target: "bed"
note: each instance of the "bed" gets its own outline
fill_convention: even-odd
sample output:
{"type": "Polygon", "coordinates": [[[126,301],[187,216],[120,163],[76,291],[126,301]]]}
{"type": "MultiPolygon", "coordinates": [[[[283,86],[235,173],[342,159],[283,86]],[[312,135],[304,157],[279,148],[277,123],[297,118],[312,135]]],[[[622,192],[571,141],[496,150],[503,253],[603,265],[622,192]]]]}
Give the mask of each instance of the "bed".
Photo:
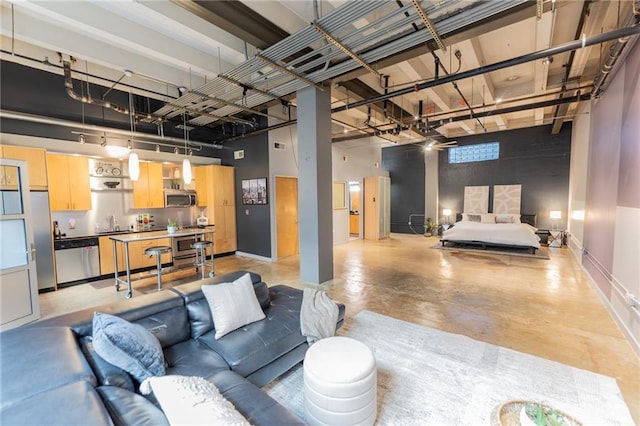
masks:
{"type": "Polygon", "coordinates": [[[490,214],[466,214],[450,228],[443,232],[441,242],[443,246],[461,244],[482,246],[483,248],[492,247],[509,247],[530,250],[533,255],[540,246],[540,241],[535,229],[535,215],[490,214]]]}

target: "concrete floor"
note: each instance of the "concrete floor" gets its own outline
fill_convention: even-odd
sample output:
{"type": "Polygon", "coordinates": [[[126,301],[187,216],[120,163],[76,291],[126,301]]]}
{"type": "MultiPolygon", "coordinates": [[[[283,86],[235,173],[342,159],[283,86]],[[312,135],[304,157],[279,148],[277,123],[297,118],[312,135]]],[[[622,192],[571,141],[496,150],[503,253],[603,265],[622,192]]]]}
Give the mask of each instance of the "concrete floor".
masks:
{"type": "MultiPolygon", "coordinates": [[[[586,276],[567,248],[547,248],[550,260],[501,255],[463,253],[431,249],[438,238],[418,235],[392,234],[391,238],[377,242],[354,240],[334,248],[334,279],[322,285],[334,299],[346,304],[347,320],[361,310],[365,309],[414,323],[466,336],[609,376],[616,379],[636,423],[640,425],[640,358],[633,350],[587,280],[586,276]]],[[[40,295],[42,318],[125,299],[123,291],[116,293],[113,287],[113,279],[109,279],[40,295]]],[[[297,256],[270,263],[237,256],[229,256],[215,260],[216,275],[244,268],[259,273],[268,285],[285,284],[301,288],[305,285],[299,281],[299,262],[297,256]]],[[[197,278],[191,269],[163,277],[165,287],[197,278]]],[[[152,278],[134,283],[134,296],[156,291],[156,280],[152,278]]]]}

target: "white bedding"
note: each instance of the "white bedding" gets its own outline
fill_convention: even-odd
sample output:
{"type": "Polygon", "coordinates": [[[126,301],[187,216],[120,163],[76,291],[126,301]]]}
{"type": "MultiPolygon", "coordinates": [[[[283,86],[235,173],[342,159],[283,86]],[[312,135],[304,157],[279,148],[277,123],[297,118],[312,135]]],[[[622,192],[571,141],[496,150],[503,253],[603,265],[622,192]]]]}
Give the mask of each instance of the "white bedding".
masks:
{"type": "Polygon", "coordinates": [[[524,223],[483,223],[467,221],[456,222],[453,227],[443,232],[442,240],[451,241],[483,242],[490,243],[519,246],[540,248],[539,237],[535,234],[536,228],[524,223]]]}

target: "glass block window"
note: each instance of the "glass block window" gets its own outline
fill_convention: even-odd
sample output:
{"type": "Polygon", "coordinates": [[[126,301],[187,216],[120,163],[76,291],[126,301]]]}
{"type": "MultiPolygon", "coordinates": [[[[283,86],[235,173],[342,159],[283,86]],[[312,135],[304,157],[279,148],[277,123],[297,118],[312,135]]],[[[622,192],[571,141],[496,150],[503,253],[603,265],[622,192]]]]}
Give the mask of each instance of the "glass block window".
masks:
{"type": "Polygon", "coordinates": [[[478,144],[456,147],[452,147],[448,149],[449,161],[450,164],[471,162],[495,160],[499,158],[500,145],[499,142],[494,142],[490,143],[478,144]]]}

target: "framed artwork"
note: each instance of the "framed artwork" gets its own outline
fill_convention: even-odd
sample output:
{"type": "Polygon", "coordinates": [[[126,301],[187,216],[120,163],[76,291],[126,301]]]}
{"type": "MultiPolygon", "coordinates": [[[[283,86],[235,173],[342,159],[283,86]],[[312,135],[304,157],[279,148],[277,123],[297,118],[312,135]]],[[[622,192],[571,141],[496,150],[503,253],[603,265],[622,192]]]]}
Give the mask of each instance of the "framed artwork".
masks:
{"type": "Polygon", "coordinates": [[[267,178],[243,179],[242,182],[242,201],[243,205],[266,205],[268,200],[267,185],[267,178]]]}

